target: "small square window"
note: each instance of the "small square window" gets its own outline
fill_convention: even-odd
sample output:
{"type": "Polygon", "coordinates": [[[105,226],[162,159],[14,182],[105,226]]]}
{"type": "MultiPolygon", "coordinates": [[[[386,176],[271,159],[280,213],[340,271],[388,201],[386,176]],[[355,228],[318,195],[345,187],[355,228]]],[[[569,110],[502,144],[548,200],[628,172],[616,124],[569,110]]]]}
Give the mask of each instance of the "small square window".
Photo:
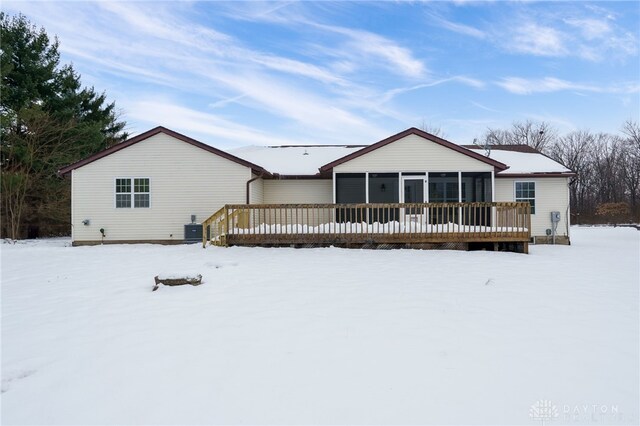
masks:
{"type": "Polygon", "coordinates": [[[129,179],[116,179],[116,193],[130,193],[131,191],[131,180],[129,179]]]}
{"type": "Polygon", "coordinates": [[[148,208],[150,204],[149,194],[134,194],[134,207],[137,208],[148,208]]]}
{"type": "Polygon", "coordinates": [[[148,193],[149,191],[149,179],[147,178],[138,178],[134,179],[134,192],[139,193],[148,193]]]}
{"type": "Polygon", "coordinates": [[[130,194],[116,194],[116,208],[130,208],[131,206],[131,198],[130,194]]]}

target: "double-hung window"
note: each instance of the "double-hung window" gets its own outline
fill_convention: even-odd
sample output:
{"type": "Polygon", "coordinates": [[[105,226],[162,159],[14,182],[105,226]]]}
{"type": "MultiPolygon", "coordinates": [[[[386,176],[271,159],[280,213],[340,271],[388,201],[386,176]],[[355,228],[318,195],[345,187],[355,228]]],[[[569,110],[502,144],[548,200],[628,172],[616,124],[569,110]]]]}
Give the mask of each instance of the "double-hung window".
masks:
{"type": "Polygon", "coordinates": [[[115,185],[115,204],[116,208],[150,208],[150,178],[116,178],[115,185]]]}
{"type": "Polygon", "coordinates": [[[531,214],[535,214],[535,182],[515,182],[515,202],[529,202],[531,206],[531,214]]]}

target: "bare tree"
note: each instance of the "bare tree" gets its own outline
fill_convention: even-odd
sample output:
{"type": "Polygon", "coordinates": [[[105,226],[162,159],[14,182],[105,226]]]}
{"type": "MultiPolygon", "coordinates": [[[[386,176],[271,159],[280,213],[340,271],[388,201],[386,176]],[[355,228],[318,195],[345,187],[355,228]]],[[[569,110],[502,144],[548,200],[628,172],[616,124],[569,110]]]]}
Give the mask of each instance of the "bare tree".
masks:
{"type": "Polygon", "coordinates": [[[622,133],[626,136],[628,143],[632,149],[631,153],[635,156],[640,157],[640,126],[638,122],[632,120],[628,120],[623,124],[622,133]]]}
{"type": "Polygon", "coordinates": [[[441,127],[432,124],[423,119],[421,125],[418,127],[422,130],[433,135],[437,136],[441,138],[446,138],[446,133],[444,133],[441,127]]]}
{"type": "Polygon", "coordinates": [[[482,139],[486,143],[494,145],[504,145],[508,144],[527,145],[539,151],[544,152],[548,147],[554,143],[558,136],[556,129],[546,122],[535,122],[528,120],[524,122],[513,122],[511,129],[487,129],[482,139]]]}
{"type": "Polygon", "coordinates": [[[625,136],[624,143],[624,154],[621,159],[622,177],[624,181],[632,212],[636,217],[640,217],[640,125],[630,119],[623,124],[622,132],[625,136]]]}
{"type": "Polygon", "coordinates": [[[595,134],[592,165],[589,175],[593,181],[596,197],[597,204],[618,202],[623,200],[624,187],[621,183],[620,177],[620,162],[623,148],[619,137],[607,134],[595,134]]]}
{"type": "Polygon", "coordinates": [[[585,210],[586,205],[590,192],[590,188],[588,184],[588,171],[591,165],[592,157],[592,152],[595,142],[594,135],[587,131],[574,131],[558,139],[556,143],[548,149],[549,156],[558,162],[578,174],[570,183],[570,190],[571,210],[576,214],[585,210]]]}
{"type": "Polygon", "coordinates": [[[605,206],[626,204],[635,221],[640,221],[640,127],[637,122],[629,120],[623,124],[620,135],[604,133],[594,133],[587,130],[574,131],[561,136],[547,123],[534,123],[529,121],[522,123],[515,122],[510,129],[487,129],[482,138],[483,142],[495,145],[508,144],[524,144],[535,148],[544,153],[575,172],[577,176],[571,179],[570,186],[571,211],[584,223],[607,222],[613,219],[602,212],[609,212],[605,206]]]}
{"type": "Polygon", "coordinates": [[[512,133],[517,144],[527,145],[537,150],[542,152],[553,142],[557,139],[557,130],[544,121],[537,123],[528,120],[524,122],[517,122],[513,124],[512,133]]]}
{"type": "Polygon", "coordinates": [[[481,139],[484,144],[495,145],[505,145],[516,144],[512,134],[509,130],[488,128],[487,130],[481,139]]]}
{"type": "Polygon", "coordinates": [[[50,194],[42,194],[52,189],[47,184],[55,174],[56,166],[78,156],[79,147],[77,141],[87,136],[87,132],[83,132],[77,129],[74,121],[62,122],[36,107],[20,111],[20,118],[24,125],[25,132],[19,133],[5,133],[2,140],[0,154],[2,160],[1,183],[2,219],[3,233],[14,239],[22,238],[21,226],[23,222],[27,204],[30,200],[50,194]]]}

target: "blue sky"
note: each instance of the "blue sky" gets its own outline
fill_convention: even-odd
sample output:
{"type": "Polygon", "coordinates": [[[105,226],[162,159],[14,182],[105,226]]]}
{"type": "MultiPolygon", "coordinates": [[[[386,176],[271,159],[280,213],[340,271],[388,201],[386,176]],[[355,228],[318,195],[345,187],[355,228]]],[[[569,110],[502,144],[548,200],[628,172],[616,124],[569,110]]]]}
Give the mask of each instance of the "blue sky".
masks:
{"type": "Polygon", "coordinates": [[[457,143],[469,143],[489,127],[508,127],[514,121],[545,120],[562,132],[581,129],[617,133],[624,120],[640,116],[640,2],[300,2],[4,2],[1,9],[10,13],[22,12],[33,22],[60,38],[63,61],[72,62],[86,85],[92,85],[116,101],[133,135],[160,124],[224,149],[251,144],[369,144],[412,126],[440,127],[447,138],[457,143]]]}

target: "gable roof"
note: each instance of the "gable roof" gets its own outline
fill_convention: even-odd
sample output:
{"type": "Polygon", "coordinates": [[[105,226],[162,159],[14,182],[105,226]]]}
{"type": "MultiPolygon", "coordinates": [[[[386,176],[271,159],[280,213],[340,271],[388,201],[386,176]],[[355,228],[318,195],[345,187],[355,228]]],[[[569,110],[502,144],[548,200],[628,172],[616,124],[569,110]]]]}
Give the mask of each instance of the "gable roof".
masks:
{"type": "MultiPolygon", "coordinates": [[[[496,177],[559,177],[576,176],[574,172],[546,155],[533,148],[526,145],[491,145],[490,157],[509,165],[509,169],[497,173],[496,177]]],[[[475,151],[483,151],[484,147],[473,145],[466,145],[471,149],[475,151]]]]}
{"type": "Polygon", "coordinates": [[[73,170],[93,162],[158,134],[162,133],[249,168],[256,174],[269,178],[326,178],[334,167],[410,135],[416,135],[435,143],[496,167],[496,177],[514,177],[537,176],[543,177],[564,176],[574,176],[575,173],[536,150],[525,145],[504,145],[492,146],[490,158],[479,152],[484,148],[474,145],[458,145],[416,128],[411,128],[371,145],[300,145],[247,147],[234,150],[228,153],[164,127],[159,126],[70,165],[61,168],[57,173],[62,176],[67,175],[73,170]],[[262,167],[254,162],[263,163],[262,167]]]}
{"type": "Polygon", "coordinates": [[[261,174],[270,175],[270,173],[262,167],[250,162],[186,136],[166,128],[162,126],[158,126],[148,131],[115,145],[77,162],[66,166],[59,170],[58,174],[62,176],[66,175],[73,170],[91,163],[121,150],[158,134],[163,133],[183,142],[187,143],[224,158],[231,161],[249,168],[257,174],[261,174]]]}
{"type": "Polygon", "coordinates": [[[475,159],[493,166],[499,170],[506,170],[508,166],[500,162],[482,155],[434,135],[413,127],[368,146],[353,153],[345,156],[325,165],[320,168],[320,172],[328,172],[336,166],[354,159],[382,147],[397,141],[409,135],[415,135],[475,159]]]}

